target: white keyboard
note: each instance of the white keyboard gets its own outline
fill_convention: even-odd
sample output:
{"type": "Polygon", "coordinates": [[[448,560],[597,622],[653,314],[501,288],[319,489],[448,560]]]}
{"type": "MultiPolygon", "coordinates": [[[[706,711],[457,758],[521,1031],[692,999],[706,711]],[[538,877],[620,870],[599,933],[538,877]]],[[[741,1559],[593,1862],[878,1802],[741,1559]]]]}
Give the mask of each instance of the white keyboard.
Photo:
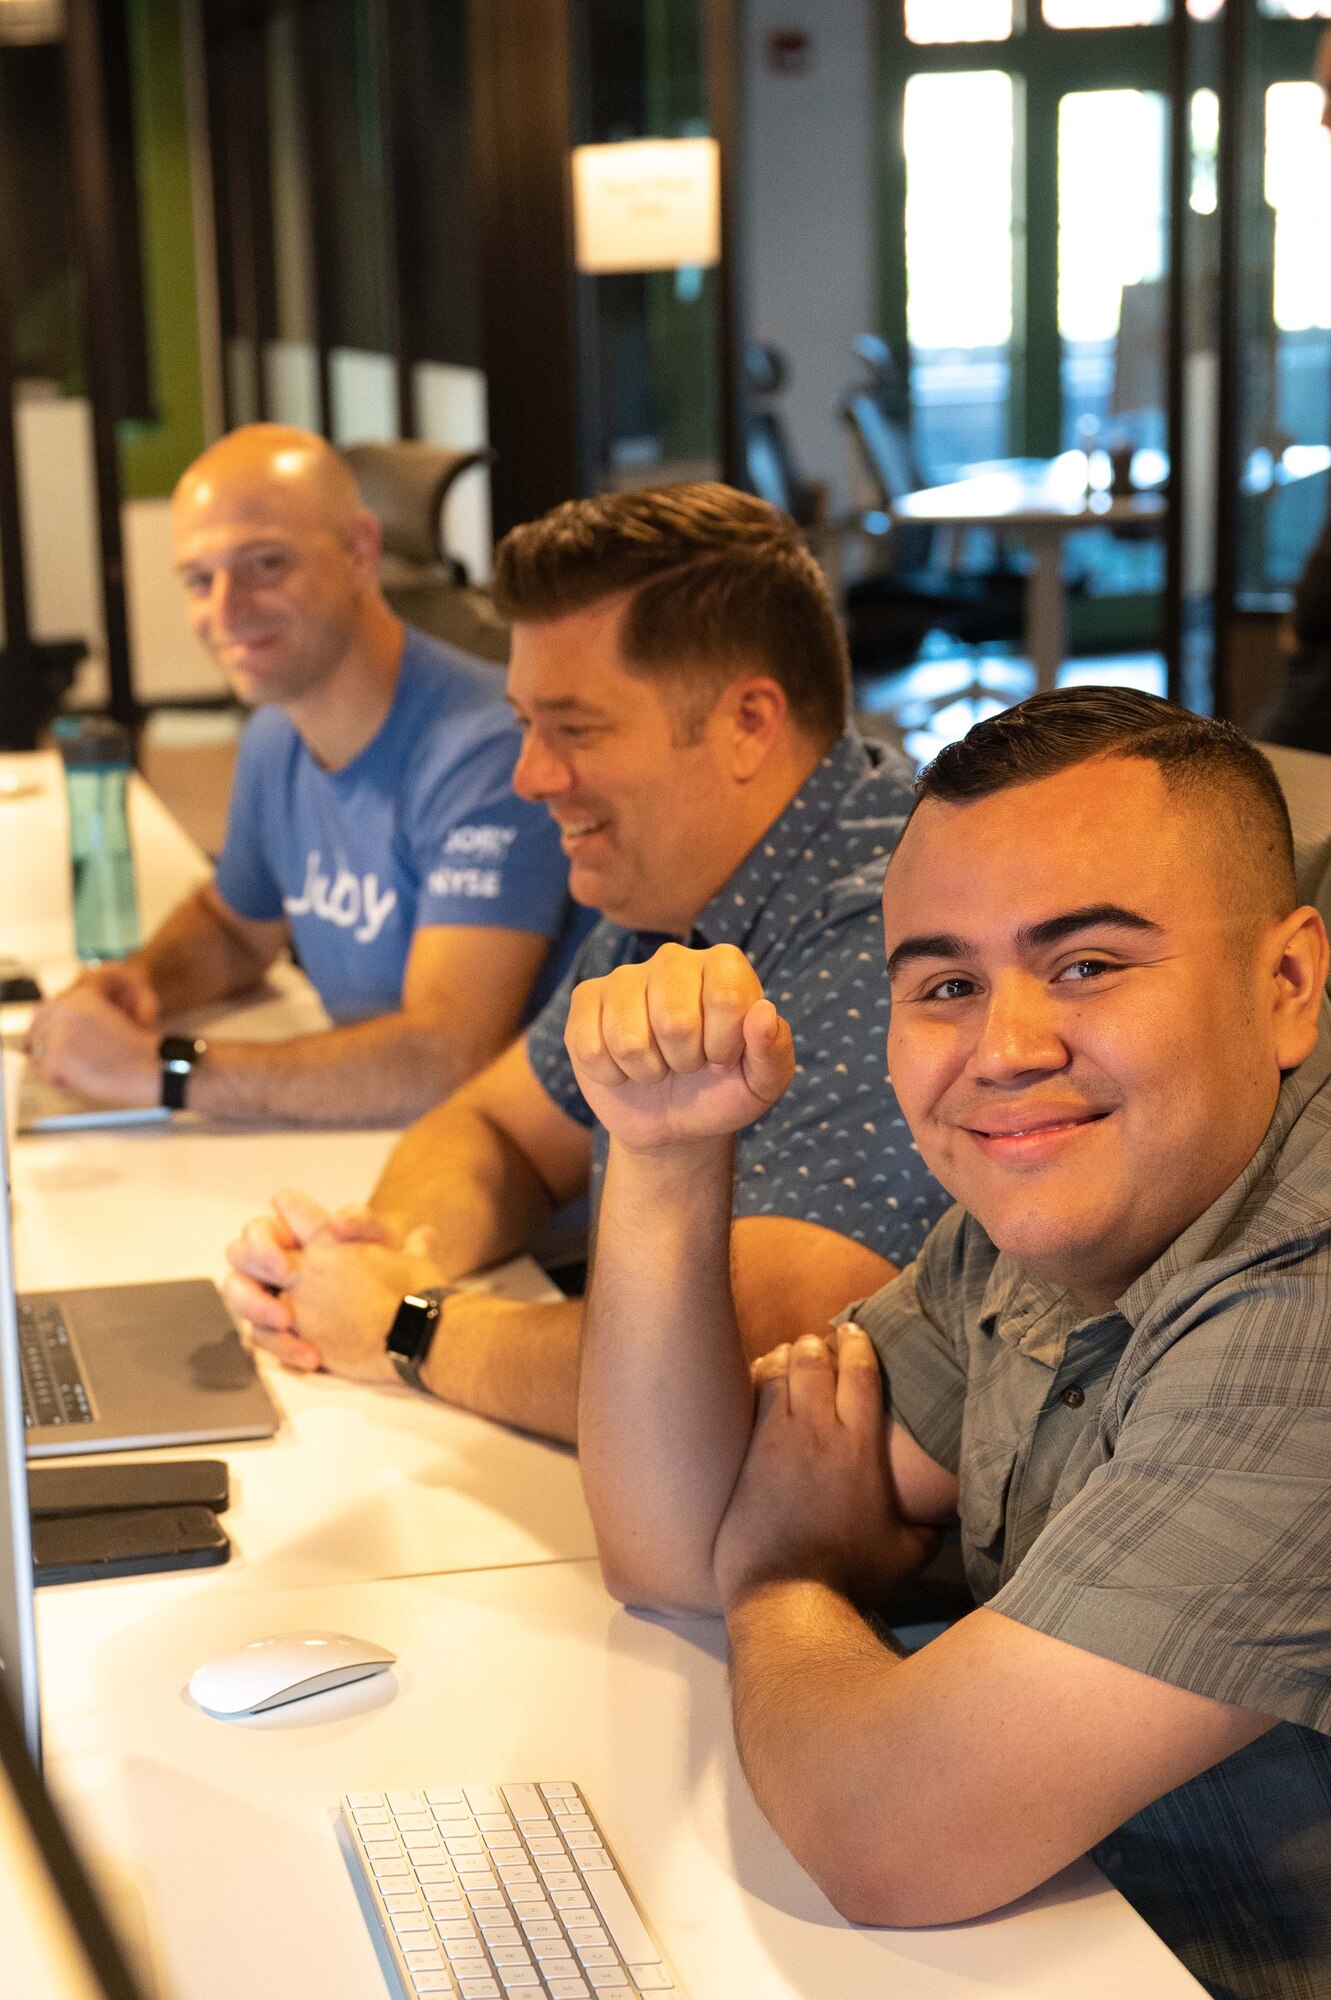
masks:
{"type": "Polygon", "coordinates": [[[684,1999],[577,1786],[566,1782],[347,1794],[341,1801],[341,1820],[363,1904],[377,1931],[381,1956],[405,1996],[461,1996],[461,2000],[591,2000],[684,1999]]]}

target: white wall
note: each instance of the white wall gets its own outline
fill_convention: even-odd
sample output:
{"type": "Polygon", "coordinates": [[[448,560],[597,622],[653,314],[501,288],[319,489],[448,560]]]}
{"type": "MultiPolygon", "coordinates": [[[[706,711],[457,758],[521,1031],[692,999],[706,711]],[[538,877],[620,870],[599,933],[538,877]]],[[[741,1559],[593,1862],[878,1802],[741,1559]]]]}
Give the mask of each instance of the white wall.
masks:
{"type": "Polygon", "coordinates": [[[791,374],[782,402],[804,476],[829,482],[835,505],[846,502],[846,451],[833,408],[842,390],[859,373],[851,349],[855,335],[876,329],[876,265],[873,127],[876,59],[872,0],[748,0],[746,11],[744,215],[747,334],[782,348],[791,374]],[[774,74],[765,63],[764,44],[770,31],[801,28],[813,37],[812,65],[804,75],[774,74]]]}

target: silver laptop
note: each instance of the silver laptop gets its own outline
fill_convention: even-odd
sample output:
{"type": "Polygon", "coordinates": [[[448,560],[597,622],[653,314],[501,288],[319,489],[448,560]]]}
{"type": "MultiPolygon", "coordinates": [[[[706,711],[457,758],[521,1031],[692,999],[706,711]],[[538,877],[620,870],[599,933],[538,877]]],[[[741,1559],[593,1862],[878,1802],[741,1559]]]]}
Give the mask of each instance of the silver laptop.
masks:
{"type": "MultiPolygon", "coordinates": [[[[280,1418],[214,1286],[207,1280],[172,1281],[31,1293],[18,1297],[13,1342],[20,1375],[28,1457],[36,1458],[172,1445],[212,1444],[273,1435],[280,1418]]],[[[10,1203],[0,1201],[0,1308],[11,1313],[14,1302],[10,1203]]]]}

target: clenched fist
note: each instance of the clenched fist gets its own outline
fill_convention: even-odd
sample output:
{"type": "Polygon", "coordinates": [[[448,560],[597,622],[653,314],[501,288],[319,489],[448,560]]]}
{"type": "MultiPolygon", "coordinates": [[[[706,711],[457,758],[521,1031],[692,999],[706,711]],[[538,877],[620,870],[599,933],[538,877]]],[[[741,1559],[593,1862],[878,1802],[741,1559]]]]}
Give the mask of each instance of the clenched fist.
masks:
{"type": "Polygon", "coordinates": [[[751,965],[735,947],[724,944],[698,951],[667,943],[645,964],[625,966],[575,988],[564,1038],[581,1090],[595,1115],[616,1140],[634,1151],[731,1134],[757,1119],[781,1096],[795,1072],[792,1031],[765,996],[751,965]]]}

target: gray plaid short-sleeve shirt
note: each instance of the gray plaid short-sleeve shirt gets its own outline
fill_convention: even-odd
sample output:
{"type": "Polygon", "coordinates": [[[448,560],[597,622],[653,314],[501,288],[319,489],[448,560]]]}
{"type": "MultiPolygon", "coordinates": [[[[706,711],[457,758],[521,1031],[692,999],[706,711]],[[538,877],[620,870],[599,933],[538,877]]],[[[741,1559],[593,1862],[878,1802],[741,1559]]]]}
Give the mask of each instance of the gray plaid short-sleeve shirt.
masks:
{"type": "Polygon", "coordinates": [[[978,1601],[1037,1630],[1182,1688],[1280,1719],[1273,1731],[1137,1814],[1095,1850],[1094,1859],[1212,1993],[1228,2000],[1326,2000],[1331,1994],[1331,1012],[1325,1006],[1317,1051],[1284,1081],[1268,1135],[1242,1175],[1104,1315],[1087,1320],[1063,1292],[1027,1277],[960,1208],[942,1219],[912,1267],[853,1313],[873,1339],[887,1376],[894,1413],[932,1458],[959,1476],[961,1532],[968,1575],[978,1601]]]}

